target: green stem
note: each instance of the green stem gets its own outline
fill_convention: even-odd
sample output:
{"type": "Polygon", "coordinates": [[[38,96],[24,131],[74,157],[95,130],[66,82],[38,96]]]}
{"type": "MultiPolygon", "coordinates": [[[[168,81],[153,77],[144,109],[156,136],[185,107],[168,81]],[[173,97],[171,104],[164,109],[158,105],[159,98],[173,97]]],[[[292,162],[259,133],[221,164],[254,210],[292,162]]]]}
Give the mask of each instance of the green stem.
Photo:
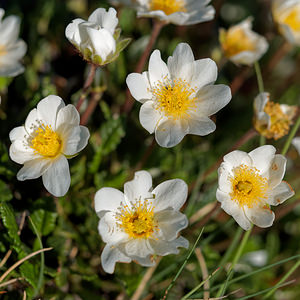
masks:
{"type": "Polygon", "coordinates": [[[225,294],[228,284],[232,277],[234,272],[234,268],[237,263],[239,260],[246,244],[251,233],[253,226],[253,224],[251,227],[244,235],[240,245],[234,257],[231,265],[228,271],[227,272],[227,277],[226,281],[221,287],[219,290],[217,295],[216,298],[221,297],[225,294]]]}
{"type": "Polygon", "coordinates": [[[261,93],[265,92],[264,91],[264,86],[261,70],[258,62],[257,60],[254,64],[257,79],[259,91],[261,93]]]}
{"type": "Polygon", "coordinates": [[[259,140],[260,144],[259,142],[260,146],[261,146],[265,145],[266,141],[266,138],[264,136],[260,135],[260,142],[259,140]]]}
{"type": "MultiPolygon", "coordinates": [[[[36,297],[38,295],[39,291],[41,288],[43,283],[44,265],[44,254],[45,253],[41,252],[41,260],[40,271],[37,286],[34,292],[34,296],[32,297],[36,297]]],[[[40,249],[43,249],[43,246],[41,238],[39,235],[38,231],[35,225],[30,216],[28,216],[28,218],[35,233],[37,237],[40,247],[40,249]]]]}
{"type": "Polygon", "coordinates": [[[300,265],[300,260],[298,260],[294,266],[288,271],[274,287],[262,298],[265,299],[266,299],[273,295],[274,292],[281,286],[284,281],[289,278],[289,277],[300,265]]]}
{"type": "Polygon", "coordinates": [[[295,124],[290,132],[290,133],[284,145],[283,149],[281,153],[282,155],[286,155],[287,152],[289,148],[292,141],[292,140],[296,134],[299,128],[300,124],[300,118],[299,116],[295,124]]]}

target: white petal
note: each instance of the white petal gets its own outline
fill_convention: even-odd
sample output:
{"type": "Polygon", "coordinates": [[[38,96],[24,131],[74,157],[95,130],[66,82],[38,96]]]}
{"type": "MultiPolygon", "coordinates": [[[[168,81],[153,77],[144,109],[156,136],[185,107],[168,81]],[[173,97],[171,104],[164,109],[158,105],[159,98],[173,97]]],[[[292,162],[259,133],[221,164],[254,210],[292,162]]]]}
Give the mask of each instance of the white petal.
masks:
{"type": "Polygon", "coordinates": [[[12,15],[7,17],[2,21],[0,29],[1,40],[1,44],[3,45],[7,45],[12,44],[17,40],[19,34],[20,24],[20,18],[16,16],[12,15]]]}
{"type": "Polygon", "coordinates": [[[151,246],[150,245],[148,240],[140,239],[132,239],[134,240],[128,241],[125,245],[125,253],[130,257],[134,256],[141,257],[146,257],[149,255],[154,254],[154,252],[151,246]]]}
{"type": "Polygon", "coordinates": [[[21,181],[23,181],[29,179],[35,179],[43,175],[49,168],[51,164],[51,160],[49,159],[43,159],[39,158],[37,159],[36,159],[25,162],[24,166],[21,168],[17,174],[17,179],[21,181]]]}
{"type": "Polygon", "coordinates": [[[33,160],[41,157],[37,153],[36,155],[34,150],[24,144],[24,140],[15,140],[10,147],[9,152],[10,158],[17,163],[22,164],[23,164],[27,161],[33,160]]]}
{"type": "Polygon", "coordinates": [[[195,118],[188,119],[189,130],[188,131],[189,134],[193,134],[203,136],[207,135],[215,131],[216,127],[215,123],[210,119],[207,117],[203,117],[199,118],[195,117],[195,118]]]}
{"type": "Polygon", "coordinates": [[[150,240],[150,243],[156,255],[160,255],[163,256],[171,254],[178,254],[179,252],[179,247],[188,248],[189,244],[189,243],[186,239],[182,237],[178,237],[177,239],[171,241],[157,240],[150,240]]]}
{"type": "Polygon", "coordinates": [[[42,177],[44,186],[48,191],[48,192],[57,197],[59,197],[64,196],[67,192],[69,188],[71,179],[70,174],[68,162],[65,156],[61,155],[53,161],[53,159],[51,165],[43,175],[42,177]]]}
{"type": "Polygon", "coordinates": [[[145,171],[138,171],[140,172],[135,172],[134,177],[134,179],[124,184],[124,193],[129,201],[133,201],[133,202],[141,200],[143,200],[146,198],[150,198],[152,197],[151,193],[152,185],[152,178],[149,172],[145,171]]]}
{"type": "Polygon", "coordinates": [[[75,19],[66,27],[65,34],[67,38],[70,42],[77,44],[75,45],[80,45],[82,41],[80,34],[78,25],[85,22],[83,19],[76,18],[78,19],[75,19]]]}
{"type": "MultiPolygon", "coordinates": [[[[229,163],[223,162],[218,169],[218,182],[219,188],[222,192],[229,193],[231,192],[232,188],[231,189],[232,183],[231,185],[230,179],[233,175],[232,171],[232,167],[229,163]]],[[[218,197],[217,198],[218,200],[218,197]]]]}
{"type": "Polygon", "coordinates": [[[155,265],[155,260],[154,260],[152,255],[149,255],[145,257],[131,256],[132,260],[141,265],[141,266],[150,267],[155,265]]]}
{"type": "Polygon", "coordinates": [[[270,94],[265,92],[263,93],[261,93],[255,98],[254,103],[254,108],[256,112],[263,112],[266,105],[270,98],[270,94]]]}
{"type": "Polygon", "coordinates": [[[116,16],[116,10],[113,8],[108,8],[110,9],[106,12],[107,11],[103,8],[98,8],[92,13],[88,19],[89,22],[92,22],[97,24],[106,29],[112,34],[114,33],[115,29],[118,24],[118,19],[116,16]]]}
{"type": "Polygon", "coordinates": [[[300,156],[300,137],[297,137],[293,139],[292,142],[292,143],[297,150],[300,156]]]}
{"type": "Polygon", "coordinates": [[[161,121],[160,121],[158,125],[155,130],[155,138],[158,144],[163,147],[169,148],[175,146],[180,143],[186,134],[188,134],[189,130],[188,124],[187,122],[183,120],[178,120],[166,119],[161,121]]]}
{"type": "Polygon", "coordinates": [[[270,164],[270,167],[268,171],[268,179],[269,177],[268,183],[268,187],[271,188],[272,188],[278,185],[282,180],[284,176],[286,167],[287,159],[282,155],[278,154],[274,156],[274,157],[270,164]]]}
{"type": "Polygon", "coordinates": [[[197,94],[197,98],[199,99],[199,102],[197,102],[197,110],[203,114],[207,116],[210,116],[214,114],[228,104],[231,99],[231,91],[229,87],[225,85],[209,85],[200,89],[197,94]]]}
{"type": "MultiPolygon", "coordinates": [[[[49,96],[43,99],[38,103],[37,108],[37,114],[39,119],[45,124],[51,126],[54,131],[56,128],[56,121],[57,115],[59,110],[65,106],[63,100],[59,97],[55,95],[49,95],[49,96]]],[[[26,123],[25,126],[26,128],[26,123]]]]}
{"type": "Polygon", "coordinates": [[[10,139],[12,143],[13,142],[18,139],[23,139],[26,134],[27,136],[27,133],[24,126],[21,126],[17,127],[10,131],[9,136],[10,139]]]}
{"type": "Polygon", "coordinates": [[[138,101],[142,103],[152,98],[151,88],[149,82],[148,76],[148,72],[143,72],[142,74],[136,73],[132,73],[127,76],[126,81],[128,87],[132,96],[138,101]]]}
{"type": "Polygon", "coordinates": [[[170,78],[169,71],[167,65],[162,61],[160,51],[158,50],[154,50],[150,57],[149,64],[149,77],[151,85],[154,86],[159,82],[163,82],[166,78],[170,78]]]}
{"type": "Polygon", "coordinates": [[[0,71],[0,76],[3,77],[14,77],[24,72],[25,69],[24,68],[20,63],[16,62],[13,63],[15,64],[4,66],[6,65],[2,65],[0,71]]]}
{"type": "Polygon", "coordinates": [[[103,216],[107,211],[111,211],[116,212],[117,210],[121,205],[124,201],[124,194],[115,188],[105,187],[97,191],[97,192],[94,199],[95,205],[95,210],[99,217],[103,216]]]}
{"type": "Polygon", "coordinates": [[[176,239],[180,231],[188,226],[188,220],[186,216],[178,211],[169,209],[165,209],[167,210],[160,211],[155,214],[155,219],[158,223],[158,225],[162,233],[163,237],[164,240],[169,241],[176,239]]]}
{"type": "Polygon", "coordinates": [[[100,220],[98,226],[98,230],[101,237],[104,242],[109,244],[112,245],[116,245],[120,243],[125,242],[128,240],[128,235],[119,228],[116,222],[116,220],[115,213],[111,212],[107,212],[100,220]]]}
{"type": "Polygon", "coordinates": [[[131,261],[131,259],[116,248],[112,246],[107,244],[103,250],[103,251],[101,255],[101,263],[103,268],[105,272],[112,274],[114,271],[116,262],[130,263],[131,261]]]}
{"type": "Polygon", "coordinates": [[[24,41],[19,39],[16,43],[7,47],[7,53],[4,54],[1,59],[1,68],[5,65],[15,64],[16,61],[21,59],[25,54],[27,50],[27,46],[25,42],[24,41]]]}
{"type": "Polygon", "coordinates": [[[270,194],[268,200],[267,198],[267,203],[271,205],[276,206],[282,203],[291,197],[295,194],[294,190],[292,188],[287,182],[284,181],[282,182],[270,191],[270,194]]]}
{"type": "Polygon", "coordinates": [[[250,156],[245,152],[238,150],[236,150],[229,153],[224,156],[223,160],[229,164],[233,168],[240,166],[242,164],[246,165],[247,166],[251,166],[252,164],[252,160],[250,156]]]}
{"type": "Polygon", "coordinates": [[[33,133],[40,125],[38,121],[39,121],[39,118],[36,107],[34,109],[30,111],[25,121],[25,128],[28,133],[29,134],[33,133]]]}
{"type": "Polygon", "coordinates": [[[255,149],[250,152],[249,151],[249,156],[250,156],[253,162],[253,166],[259,170],[261,174],[266,173],[269,168],[274,157],[276,150],[274,146],[270,145],[265,145],[255,149]]]}
{"type": "Polygon", "coordinates": [[[80,117],[78,112],[74,105],[70,105],[70,104],[64,107],[63,107],[58,111],[56,123],[56,127],[57,129],[60,125],[65,123],[71,125],[78,126],[80,121],[80,117]]]}
{"type": "Polygon", "coordinates": [[[139,119],[142,126],[151,134],[155,131],[155,129],[158,125],[162,118],[162,116],[160,112],[156,109],[155,108],[155,103],[152,101],[146,101],[141,107],[139,114],[139,119]]]}
{"type": "Polygon", "coordinates": [[[90,38],[90,43],[94,50],[94,55],[99,55],[104,62],[107,59],[109,55],[113,54],[116,50],[116,42],[111,33],[105,29],[103,29],[97,30],[93,28],[87,27],[86,30],[90,38]]]}
{"type": "Polygon", "coordinates": [[[259,206],[251,208],[249,208],[245,206],[245,213],[251,222],[259,227],[260,227],[264,228],[269,227],[273,224],[275,217],[275,215],[271,210],[268,205],[266,205],[262,207],[259,206]]]}
{"type": "Polygon", "coordinates": [[[154,211],[157,212],[164,210],[168,208],[172,208],[175,210],[179,210],[185,202],[187,198],[188,192],[188,186],[183,180],[179,179],[168,180],[163,182],[156,187],[152,192],[155,196],[153,204],[154,204],[154,211]]]}
{"type": "Polygon", "coordinates": [[[198,90],[199,89],[209,84],[212,84],[216,81],[217,77],[217,67],[216,63],[212,60],[208,58],[204,59],[202,59],[198,60],[193,63],[194,70],[192,79],[191,80],[190,85],[198,90]]]}

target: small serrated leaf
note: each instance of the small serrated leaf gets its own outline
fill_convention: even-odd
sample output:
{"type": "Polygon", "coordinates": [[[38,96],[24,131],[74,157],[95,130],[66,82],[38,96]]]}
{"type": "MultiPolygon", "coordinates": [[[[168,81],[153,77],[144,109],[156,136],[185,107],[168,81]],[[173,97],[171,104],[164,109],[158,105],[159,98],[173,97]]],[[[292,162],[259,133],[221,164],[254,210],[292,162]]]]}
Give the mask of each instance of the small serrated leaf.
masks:
{"type": "Polygon", "coordinates": [[[55,228],[56,224],[57,214],[56,212],[53,212],[42,209],[39,209],[34,211],[31,215],[31,217],[40,235],[43,236],[49,235],[55,228]]]}

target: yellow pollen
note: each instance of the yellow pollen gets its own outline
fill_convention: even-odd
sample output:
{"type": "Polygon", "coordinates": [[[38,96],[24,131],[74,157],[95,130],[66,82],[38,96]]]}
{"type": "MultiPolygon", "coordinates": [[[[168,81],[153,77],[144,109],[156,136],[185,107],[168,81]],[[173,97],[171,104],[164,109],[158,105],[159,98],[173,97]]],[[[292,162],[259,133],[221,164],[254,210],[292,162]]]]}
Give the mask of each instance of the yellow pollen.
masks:
{"type": "Polygon", "coordinates": [[[185,3],[185,1],[183,0],[150,0],[150,10],[155,11],[155,10],[159,10],[163,11],[166,15],[169,15],[176,12],[186,12],[185,3]]]}
{"type": "Polygon", "coordinates": [[[46,126],[42,124],[35,132],[36,136],[32,139],[31,144],[31,146],[35,151],[43,156],[48,157],[55,157],[60,152],[62,145],[62,141],[58,134],[51,129],[51,126],[46,125],[46,126]]]}
{"type": "Polygon", "coordinates": [[[279,103],[275,103],[271,101],[268,101],[264,109],[264,112],[267,113],[270,117],[270,126],[260,126],[259,121],[255,121],[255,127],[257,131],[268,139],[273,138],[276,140],[288,134],[290,126],[293,122],[291,116],[288,115],[283,112],[281,108],[279,103]]]}
{"type": "Polygon", "coordinates": [[[116,216],[117,222],[119,227],[132,238],[137,239],[145,239],[151,237],[158,228],[156,221],[154,219],[154,207],[150,205],[147,205],[147,201],[143,202],[139,201],[131,206],[133,207],[126,206],[121,207],[119,212],[116,216]]]}
{"type": "Polygon", "coordinates": [[[298,5],[290,11],[288,15],[287,15],[283,21],[283,23],[288,25],[292,30],[296,31],[300,31],[300,5],[298,5]]]}
{"type": "Polygon", "coordinates": [[[247,51],[254,51],[255,49],[255,45],[253,42],[244,31],[240,28],[232,28],[227,31],[227,32],[223,29],[220,30],[220,41],[221,45],[226,57],[231,57],[240,53],[240,52],[247,51]]]}
{"type": "Polygon", "coordinates": [[[230,194],[232,200],[236,201],[240,206],[246,206],[250,208],[262,201],[263,199],[267,199],[267,190],[268,188],[267,179],[261,176],[258,171],[255,167],[250,167],[243,164],[233,169],[234,176],[230,178],[231,185],[232,191],[230,194]]]}
{"type": "Polygon", "coordinates": [[[180,79],[176,79],[172,81],[168,80],[164,82],[160,82],[152,89],[152,93],[156,99],[156,109],[162,111],[166,116],[171,118],[175,120],[182,119],[186,119],[190,117],[190,113],[196,110],[196,102],[197,98],[192,96],[192,95],[196,93],[194,89],[184,80],[180,79]]]}

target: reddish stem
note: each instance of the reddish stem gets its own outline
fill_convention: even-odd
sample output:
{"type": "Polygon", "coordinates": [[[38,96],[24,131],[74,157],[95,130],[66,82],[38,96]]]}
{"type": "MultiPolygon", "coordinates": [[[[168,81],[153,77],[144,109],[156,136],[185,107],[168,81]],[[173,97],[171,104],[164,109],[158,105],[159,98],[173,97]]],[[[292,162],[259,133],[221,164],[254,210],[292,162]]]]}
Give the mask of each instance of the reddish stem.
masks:
{"type": "Polygon", "coordinates": [[[84,84],[82,92],[78,102],[76,106],[76,108],[79,112],[81,106],[86,98],[87,95],[86,94],[87,91],[91,85],[94,79],[95,74],[97,67],[96,65],[92,64],[91,63],[89,74],[84,84]]]}
{"type": "MultiPolygon", "coordinates": [[[[147,46],[136,67],[134,72],[137,73],[141,73],[143,70],[147,60],[149,58],[151,50],[152,50],[154,45],[161,30],[164,27],[165,23],[163,22],[158,21],[154,21],[154,23],[150,39],[147,46]]],[[[121,110],[125,113],[129,113],[131,110],[134,102],[131,96],[129,89],[127,89],[126,94],[126,100],[121,110]]]]}
{"type": "Polygon", "coordinates": [[[81,118],[80,124],[82,125],[86,125],[90,117],[94,111],[97,106],[98,103],[102,96],[103,92],[102,91],[100,92],[94,92],[92,95],[91,99],[87,108],[83,114],[81,118]]]}

